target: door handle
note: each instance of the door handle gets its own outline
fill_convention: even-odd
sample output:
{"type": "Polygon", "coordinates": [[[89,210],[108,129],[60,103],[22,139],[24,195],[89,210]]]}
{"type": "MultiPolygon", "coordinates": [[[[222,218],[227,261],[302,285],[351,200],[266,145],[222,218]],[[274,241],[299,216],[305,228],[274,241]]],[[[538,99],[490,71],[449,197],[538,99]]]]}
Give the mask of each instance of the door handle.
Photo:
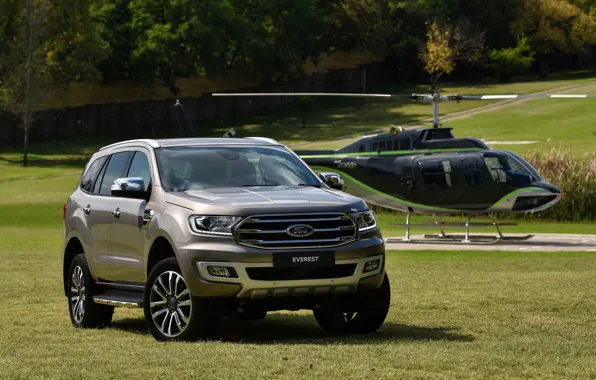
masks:
{"type": "Polygon", "coordinates": [[[91,211],[90,205],[88,205],[82,209],[85,215],[89,215],[91,211]]]}
{"type": "Polygon", "coordinates": [[[119,218],[121,214],[121,213],[119,208],[115,209],[117,210],[112,210],[112,215],[117,218],[119,218]]]}
{"type": "Polygon", "coordinates": [[[145,209],[144,211],[143,220],[143,226],[146,227],[149,225],[152,219],[154,214],[153,210],[149,209],[145,209]]]}

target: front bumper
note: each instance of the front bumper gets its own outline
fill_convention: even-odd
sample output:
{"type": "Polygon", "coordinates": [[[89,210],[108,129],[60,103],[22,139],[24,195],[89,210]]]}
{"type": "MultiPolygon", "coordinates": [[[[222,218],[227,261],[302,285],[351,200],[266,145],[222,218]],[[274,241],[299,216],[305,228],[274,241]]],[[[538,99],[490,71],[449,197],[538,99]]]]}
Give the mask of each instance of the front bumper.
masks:
{"type": "Polygon", "coordinates": [[[352,272],[330,277],[309,277],[309,279],[288,279],[278,276],[273,280],[251,277],[248,272],[253,268],[273,269],[273,254],[276,251],[251,248],[239,245],[233,239],[207,238],[177,246],[176,255],[190,292],[196,297],[240,297],[247,298],[296,296],[300,295],[341,294],[365,288],[378,288],[382,283],[385,271],[385,244],[379,231],[367,235],[352,243],[335,248],[335,266],[346,264],[356,265],[352,272]],[[215,277],[209,274],[206,266],[221,266],[235,268],[238,278],[215,277]],[[380,258],[379,268],[363,274],[365,262],[380,258]]]}
{"type": "Polygon", "coordinates": [[[197,262],[196,266],[202,279],[211,282],[220,282],[240,285],[241,289],[236,296],[240,298],[254,298],[277,297],[312,295],[343,294],[356,292],[359,284],[362,279],[378,276],[384,268],[384,255],[379,255],[359,259],[337,260],[335,266],[355,264],[355,268],[352,273],[346,276],[333,278],[277,280],[270,281],[251,278],[246,268],[273,268],[273,263],[249,263],[227,262],[197,262]],[[214,276],[208,272],[208,266],[215,266],[233,268],[238,277],[233,278],[214,276]],[[366,263],[374,260],[380,260],[377,269],[364,273],[364,268],[366,263]]]}

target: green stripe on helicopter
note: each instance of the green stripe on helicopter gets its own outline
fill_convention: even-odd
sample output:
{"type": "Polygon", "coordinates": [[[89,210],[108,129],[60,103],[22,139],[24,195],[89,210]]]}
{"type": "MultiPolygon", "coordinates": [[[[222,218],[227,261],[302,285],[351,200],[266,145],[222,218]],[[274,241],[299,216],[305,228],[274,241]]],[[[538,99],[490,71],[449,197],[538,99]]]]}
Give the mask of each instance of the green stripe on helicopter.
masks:
{"type": "Polygon", "coordinates": [[[326,154],[314,155],[298,155],[302,158],[330,158],[353,157],[365,156],[392,155],[407,155],[414,154],[437,153],[464,152],[477,151],[486,150],[481,148],[460,148],[456,149],[437,149],[415,150],[386,151],[378,152],[369,152],[347,153],[326,154]]]}

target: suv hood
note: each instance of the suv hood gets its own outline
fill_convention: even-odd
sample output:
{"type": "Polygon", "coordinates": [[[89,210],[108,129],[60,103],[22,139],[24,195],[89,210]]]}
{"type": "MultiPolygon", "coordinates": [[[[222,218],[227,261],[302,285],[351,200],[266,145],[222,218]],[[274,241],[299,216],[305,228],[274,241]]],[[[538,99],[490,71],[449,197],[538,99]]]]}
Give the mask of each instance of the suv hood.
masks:
{"type": "Polygon", "coordinates": [[[350,212],[366,210],[367,206],[361,199],[340,191],[324,188],[293,186],[277,186],[273,187],[246,187],[210,188],[174,193],[167,193],[166,202],[193,209],[198,212],[207,212],[211,213],[220,212],[224,215],[229,214],[239,215],[245,209],[247,213],[294,212],[328,211],[345,212],[350,212]]]}

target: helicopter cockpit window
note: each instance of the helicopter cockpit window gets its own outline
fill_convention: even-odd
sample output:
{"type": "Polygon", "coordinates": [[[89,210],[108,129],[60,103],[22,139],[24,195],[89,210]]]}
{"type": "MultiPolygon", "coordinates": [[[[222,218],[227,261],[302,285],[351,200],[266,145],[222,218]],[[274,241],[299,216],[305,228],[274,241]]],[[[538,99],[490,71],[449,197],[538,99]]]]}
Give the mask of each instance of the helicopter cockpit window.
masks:
{"type": "Polygon", "coordinates": [[[511,183],[515,185],[528,185],[535,179],[533,174],[524,166],[512,157],[503,155],[495,156],[485,156],[484,160],[494,181],[500,184],[504,184],[511,183]]]}
{"type": "Polygon", "coordinates": [[[452,187],[451,164],[449,160],[437,160],[431,161],[423,162],[421,168],[420,167],[423,180],[426,185],[440,187],[452,187]]]}

